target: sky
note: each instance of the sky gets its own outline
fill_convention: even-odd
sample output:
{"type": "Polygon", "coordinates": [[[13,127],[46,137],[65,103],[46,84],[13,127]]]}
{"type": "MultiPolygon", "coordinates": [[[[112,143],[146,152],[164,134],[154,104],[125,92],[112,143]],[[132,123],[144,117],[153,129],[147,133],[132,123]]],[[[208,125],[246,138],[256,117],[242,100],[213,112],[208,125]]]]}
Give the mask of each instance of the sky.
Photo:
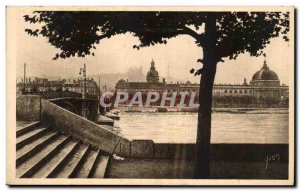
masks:
{"type": "MultiPolygon", "coordinates": [[[[156,45],[151,47],[143,48],[139,50],[133,49],[133,45],[138,44],[138,39],[129,34],[119,35],[113,37],[109,39],[105,39],[96,46],[95,56],[90,56],[83,58],[74,58],[51,60],[59,50],[50,45],[45,37],[31,37],[24,32],[25,28],[34,26],[24,22],[23,15],[31,13],[24,10],[16,13],[14,19],[15,35],[17,44],[15,53],[17,70],[17,81],[23,77],[23,66],[26,62],[26,72],[27,76],[35,76],[39,77],[48,76],[52,76],[64,78],[75,78],[79,77],[79,70],[85,62],[87,66],[87,75],[92,75],[114,73],[126,73],[130,67],[142,67],[144,73],[146,74],[150,67],[151,60],[153,59],[157,70],[161,78],[167,77],[168,73],[171,77],[184,81],[199,82],[199,77],[196,77],[189,73],[191,68],[200,69],[202,64],[196,63],[197,59],[202,58],[202,49],[196,46],[192,37],[186,36],[180,36],[169,40],[166,45],[156,45]]],[[[251,57],[248,53],[239,55],[236,60],[223,59],[226,61],[218,64],[215,83],[221,83],[242,84],[244,77],[249,82],[255,72],[262,68],[264,57],[251,57]]],[[[293,63],[290,56],[289,51],[292,51],[289,43],[280,38],[274,38],[265,50],[268,67],[277,73],[281,83],[289,84],[289,63],[293,63]]]]}

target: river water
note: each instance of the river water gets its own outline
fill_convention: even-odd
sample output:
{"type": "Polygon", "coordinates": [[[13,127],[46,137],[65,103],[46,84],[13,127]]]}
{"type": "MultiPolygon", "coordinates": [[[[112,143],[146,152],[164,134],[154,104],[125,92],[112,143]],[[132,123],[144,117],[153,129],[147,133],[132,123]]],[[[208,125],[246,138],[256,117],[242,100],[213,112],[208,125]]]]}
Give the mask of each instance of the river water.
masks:
{"type": "MultiPolygon", "coordinates": [[[[288,143],[288,114],[248,114],[226,113],[219,113],[217,112],[212,114],[212,143],[288,143]]],[[[135,139],[150,139],[157,143],[195,143],[196,137],[197,113],[172,112],[160,113],[148,113],[120,112],[120,121],[116,121],[116,126],[120,127],[124,136],[132,140],[135,139]]]]}

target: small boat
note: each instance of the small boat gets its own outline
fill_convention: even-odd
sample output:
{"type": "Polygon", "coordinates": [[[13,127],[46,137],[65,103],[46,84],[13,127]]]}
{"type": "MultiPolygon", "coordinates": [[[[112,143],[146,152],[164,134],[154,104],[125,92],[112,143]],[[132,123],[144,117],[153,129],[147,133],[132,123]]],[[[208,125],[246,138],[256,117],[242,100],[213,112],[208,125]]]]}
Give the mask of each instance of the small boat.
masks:
{"type": "Polygon", "coordinates": [[[156,108],[151,108],[147,111],[150,113],[154,113],[158,111],[158,109],[156,108]]]}
{"type": "Polygon", "coordinates": [[[167,107],[158,107],[157,110],[159,112],[168,112],[168,111],[167,107]]]}
{"type": "Polygon", "coordinates": [[[157,112],[157,108],[143,108],[142,113],[153,113],[157,112]]]}
{"type": "Polygon", "coordinates": [[[136,107],[128,107],[126,111],[124,112],[142,112],[142,108],[136,107]]]}
{"type": "Polygon", "coordinates": [[[166,109],[168,110],[166,111],[171,112],[177,112],[178,111],[177,108],[171,107],[166,109]]]}
{"type": "Polygon", "coordinates": [[[117,115],[110,112],[108,112],[104,115],[107,117],[114,120],[119,120],[120,118],[121,117],[117,115]]]}
{"type": "Polygon", "coordinates": [[[183,112],[198,112],[198,108],[194,107],[186,107],[184,108],[180,108],[180,111],[183,112]]]}
{"type": "Polygon", "coordinates": [[[119,111],[121,110],[113,109],[109,112],[114,114],[117,115],[121,112],[119,111]]]}
{"type": "Polygon", "coordinates": [[[105,116],[101,115],[100,115],[98,119],[96,119],[98,120],[94,122],[98,124],[100,125],[103,125],[114,126],[114,120],[105,116]]]}

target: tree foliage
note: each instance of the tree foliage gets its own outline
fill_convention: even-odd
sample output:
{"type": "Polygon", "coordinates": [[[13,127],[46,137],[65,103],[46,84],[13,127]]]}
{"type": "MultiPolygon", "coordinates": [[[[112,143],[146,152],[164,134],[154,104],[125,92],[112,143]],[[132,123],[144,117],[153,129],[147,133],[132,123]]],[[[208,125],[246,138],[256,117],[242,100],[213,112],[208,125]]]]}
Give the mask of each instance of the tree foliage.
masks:
{"type": "MultiPolygon", "coordinates": [[[[289,21],[289,13],[275,12],[105,12],[101,11],[95,12],[90,11],[86,12],[66,11],[37,11],[30,15],[25,15],[24,18],[26,22],[41,24],[41,28],[29,29],[24,30],[29,34],[33,36],[41,35],[48,38],[50,44],[61,50],[53,59],[73,57],[72,56],[84,57],[88,55],[94,55],[94,50],[103,38],[110,38],[115,35],[128,33],[128,32],[139,39],[140,44],[134,45],[137,49],[158,44],[166,44],[168,39],[176,37],[180,35],[190,35],[195,41],[198,47],[205,46],[206,40],[204,32],[201,28],[211,14],[215,14],[217,19],[217,37],[216,50],[217,62],[222,61],[222,58],[236,59],[239,54],[247,52],[252,56],[258,56],[262,54],[262,50],[270,43],[270,38],[281,36],[288,41],[289,21]]],[[[197,61],[202,62],[202,58],[197,61]]]]}

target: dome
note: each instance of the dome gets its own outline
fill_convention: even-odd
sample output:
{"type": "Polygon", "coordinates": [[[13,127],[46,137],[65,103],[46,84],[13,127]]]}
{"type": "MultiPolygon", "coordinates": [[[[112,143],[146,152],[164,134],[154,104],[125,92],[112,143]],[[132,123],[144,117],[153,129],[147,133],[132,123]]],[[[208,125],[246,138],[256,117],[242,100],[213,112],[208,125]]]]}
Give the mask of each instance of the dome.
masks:
{"type": "Polygon", "coordinates": [[[157,71],[155,70],[151,70],[147,72],[147,76],[152,76],[150,77],[154,76],[158,76],[159,75],[157,71]]]}
{"type": "Polygon", "coordinates": [[[274,80],[278,81],[279,80],[278,76],[274,71],[270,70],[266,63],[264,63],[263,67],[253,75],[252,80],[252,81],[261,80],[274,80]]]}
{"type": "Polygon", "coordinates": [[[120,84],[125,83],[127,82],[123,79],[120,80],[116,83],[120,84]]]}

